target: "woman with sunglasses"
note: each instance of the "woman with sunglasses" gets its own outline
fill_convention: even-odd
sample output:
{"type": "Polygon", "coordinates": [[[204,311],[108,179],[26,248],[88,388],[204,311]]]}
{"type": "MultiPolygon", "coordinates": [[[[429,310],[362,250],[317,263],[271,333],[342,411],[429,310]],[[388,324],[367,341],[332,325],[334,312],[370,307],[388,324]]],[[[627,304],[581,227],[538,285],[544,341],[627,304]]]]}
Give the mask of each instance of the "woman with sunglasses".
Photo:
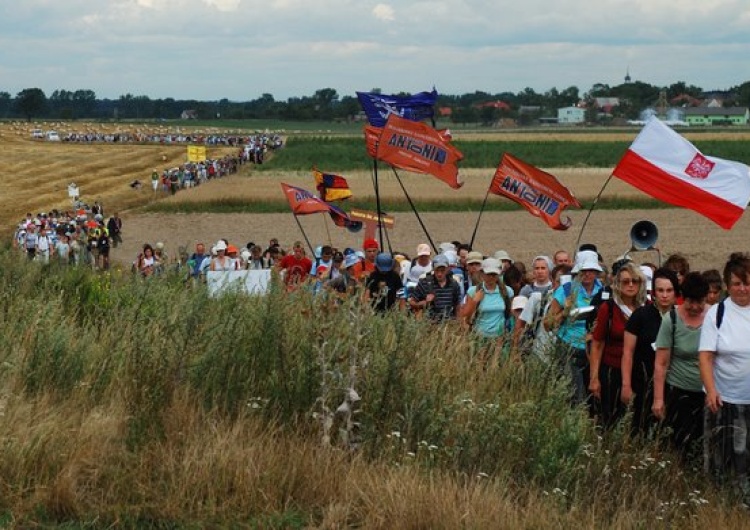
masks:
{"type": "Polygon", "coordinates": [[[635,310],[646,302],[646,291],[645,278],[639,268],[632,261],[621,266],[613,282],[611,298],[602,302],[598,307],[596,320],[592,333],[589,389],[593,396],[599,400],[601,425],[605,428],[611,428],[624,414],[625,408],[620,399],[620,392],[622,384],[621,362],[623,353],[625,327],[628,320],[635,310]]]}

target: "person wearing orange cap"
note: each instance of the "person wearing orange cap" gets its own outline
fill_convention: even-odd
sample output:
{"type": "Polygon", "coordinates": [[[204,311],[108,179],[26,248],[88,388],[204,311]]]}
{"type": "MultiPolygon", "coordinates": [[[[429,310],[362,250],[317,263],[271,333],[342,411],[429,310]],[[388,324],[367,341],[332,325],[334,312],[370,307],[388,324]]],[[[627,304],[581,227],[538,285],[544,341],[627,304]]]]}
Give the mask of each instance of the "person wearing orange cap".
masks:
{"type": "Polygon", "coordinates": [[[375,239],[369,238],[363,242],[363,248],[365,257],[356,268],[355,272],[355,276],[361,279],[367,277],[371,273],[376,270],[375,261],[379,251],[379,244],[375,239]]]}

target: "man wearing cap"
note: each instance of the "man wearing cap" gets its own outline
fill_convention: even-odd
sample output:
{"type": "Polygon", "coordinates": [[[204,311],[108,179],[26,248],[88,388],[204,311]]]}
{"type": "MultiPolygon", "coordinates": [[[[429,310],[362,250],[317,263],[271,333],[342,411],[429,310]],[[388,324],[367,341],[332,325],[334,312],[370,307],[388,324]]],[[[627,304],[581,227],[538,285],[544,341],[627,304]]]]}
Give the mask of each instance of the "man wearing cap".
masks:
{"type": "MultiPolygon", "coordinates": [[[[375,260],[376,270],[369,275],[365,283],[366,288],[364,292],[365,300],[370,301],[375,311],[381,313],[385,312],[395,306],[398,299],[398,293],[404,288],[400,277],[398,273],[394,271],[395,259],[388,253],[383,252],[378,254],[375,260]]],[[[403,303],[403,299],[401,299],[401,306],[403,303]]]]}
{"type": "Polygon", "coordinates": [[[504,250],[499,250],[494,253],[494,258],[500,261],[501,265],[501,269],[504,274],[513,262],[513,260],[508,253],[504,250]]]}
{"type": "Polygon", "coordinates": [[[378,254],[379,248],[379,244],[375,239],[369,238],[363,242],[364,259],[361,260],[355,271],[356,276],[361,279],[363,279],[375,270],[375,259],[378,254]]]}
{"type": "Polygon", "coordinates": [[[417,256],[411,263],[407,278],[407,288],[410,289],[416,286],[420,279],[424,275],[432,271],[431,249],[429,245],[424,243],[417,246],[417,256]]]}
{"type": "Polygon", "coordinates": [[[301,241],[295,241],[292,252],[282,258],[277,266],[277,270],[282,274],[288,290],[291,290],[295,288],[306,280],[312,267],[312,261],[306,257],[304,247],[301,241]]]}
{"type": "Polygon", "coordinates": [[[460,289],[458,285],[448,274],[449,263],[444,255],[438,254],[432,262],[432,273],[421,279],[408,295],[409,304],[412,309],[419,312],[426,310],[431,320],[438,322],[456,318],[460,304],[460,289]]]}
{"type": "Polygon", "coordinates": [[[591,306],[592,298],[603,288],[598,276],[603,270],[599,263],[597,253],[591,249],[577,252],[576,263],[572,271],[576,276],[574,281],[562,284],[554,292],[545,326],[549,330],[556,330],[557,337],[567,349],[567,365],[574,389],[573,404],[580,404],[589,401],[588,385],[589,377],[589,366],[586,350],[586,320],[570,315],[574,310],[591,306]]]}

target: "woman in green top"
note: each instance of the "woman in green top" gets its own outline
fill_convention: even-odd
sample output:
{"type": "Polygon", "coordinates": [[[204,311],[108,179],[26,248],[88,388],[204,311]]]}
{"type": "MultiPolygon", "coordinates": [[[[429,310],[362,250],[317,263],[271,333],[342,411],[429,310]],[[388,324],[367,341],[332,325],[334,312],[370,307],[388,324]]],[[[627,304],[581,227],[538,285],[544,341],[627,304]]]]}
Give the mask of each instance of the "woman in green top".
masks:
{"type": "Polygon", "coordinates": [[[672,431],[672,441],[683,457],[697,458],[700,454],[700,441],[703,435],[703,415],[705,396],[700,375],[698,349],[702,323],[709,306],[706,302],[709,287],[707,282],[699,272],[691,272],[686,275],[681,286],[681,290],[684,302],[663,318],[656,342],[656,356],[654,374],[654,399],[652,411],[659,420],[666,420],[672,431]]]}

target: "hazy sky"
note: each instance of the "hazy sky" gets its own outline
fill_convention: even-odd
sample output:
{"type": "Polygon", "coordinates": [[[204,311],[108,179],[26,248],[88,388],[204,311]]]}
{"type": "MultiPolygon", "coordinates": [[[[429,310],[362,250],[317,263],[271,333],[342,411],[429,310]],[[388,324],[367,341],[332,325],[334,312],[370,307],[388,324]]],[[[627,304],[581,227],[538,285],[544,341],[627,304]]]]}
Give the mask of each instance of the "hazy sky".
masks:
{"type": "Polygon", "coordinates": [[[538,92],[575,85],[583,92],[598,82],[614,85],[621,83],[628,68],[633,79],[664,86],[680,80],[708,89],[725,89],[750,79],[750,0],[426,0],[0,0],[0,90],[15,94],[24,88],[39,87],[49,96],[56,89],[93,89],[99,98],[115,98],[127,93],[155,98],[251,100],[269,92],[278,100],[313,94],[318,88],[335,88],[340,96],[378,87],[386,93],[423,91],[436,87],[439,93],[458,94],[480,90],[492,93],[532,88],[538,92]]]}

